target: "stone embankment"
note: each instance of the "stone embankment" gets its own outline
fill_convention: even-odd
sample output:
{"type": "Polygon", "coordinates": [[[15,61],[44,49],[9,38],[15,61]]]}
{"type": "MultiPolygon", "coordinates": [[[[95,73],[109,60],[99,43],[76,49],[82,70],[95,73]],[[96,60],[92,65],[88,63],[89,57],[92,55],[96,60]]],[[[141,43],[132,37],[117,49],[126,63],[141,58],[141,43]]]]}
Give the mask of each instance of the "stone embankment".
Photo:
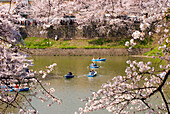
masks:
{"type": "Polygon", "coordinates": [[[30,55],[37,56],[121,56],[136,55],[140,55],[146,52],[150,51],[150,48],[136,49],[134,49],[130,52],[128,52],[128,50],[123,48],[119,48],[103,49],[57,49],[54,48],[50,49],[29,49],[29,52],[33,53],[30,55]]]}

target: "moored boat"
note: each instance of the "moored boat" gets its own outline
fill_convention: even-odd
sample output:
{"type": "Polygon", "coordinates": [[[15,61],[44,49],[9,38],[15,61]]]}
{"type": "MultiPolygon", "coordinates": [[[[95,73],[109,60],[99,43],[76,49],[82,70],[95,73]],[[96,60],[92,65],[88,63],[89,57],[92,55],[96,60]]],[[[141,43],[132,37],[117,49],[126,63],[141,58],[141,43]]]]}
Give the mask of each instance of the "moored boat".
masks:
{"type": "Polygon", "coordinates": [[[9,92],[17,91],[21,92],[22,91],[29,91],[31,89],[28,87],[20,88],[16,88],[12,86],[10,87],[5,88],[7,87],[5,86],[1,86],[2,90],[4,87],[4,91],[11,91],[9,92]]]}
{"type": "Polygon", "coordinates": [[[17,89],[19,89],[19,92],[24,91],[29,91],[29,87],[25,87],[25,88],[14,88],[10,89],[10,92],[17,91],[17,89]]]}

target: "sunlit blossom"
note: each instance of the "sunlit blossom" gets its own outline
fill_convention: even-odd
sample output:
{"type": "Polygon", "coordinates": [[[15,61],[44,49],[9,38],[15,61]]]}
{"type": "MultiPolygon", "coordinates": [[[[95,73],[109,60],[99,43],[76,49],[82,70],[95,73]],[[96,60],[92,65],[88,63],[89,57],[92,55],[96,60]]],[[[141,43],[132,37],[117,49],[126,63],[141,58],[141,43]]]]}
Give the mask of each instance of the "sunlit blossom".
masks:
{"type": "Polygon", "coordinates": [[[167,32],[170,30],[166,29],[164,31],[165,33],[169,33],[167,32]]]}
{"type": "Polygon", "coordinates": [[[55,89],[54,88],[50,88],[51,93],[52,92],[55,92],[55,89]]]}
{"type": "Polygon", "coordinates": [[[138,31],[135,31],[132,35],[133,38],[136,39],[140,38],[140,34],[142,34],[138,31]]]}
{"type": "Polygon", "coordinates": [[[127,41],[125,44],[125,46],[129,46],[129,42],[127,41]]]}

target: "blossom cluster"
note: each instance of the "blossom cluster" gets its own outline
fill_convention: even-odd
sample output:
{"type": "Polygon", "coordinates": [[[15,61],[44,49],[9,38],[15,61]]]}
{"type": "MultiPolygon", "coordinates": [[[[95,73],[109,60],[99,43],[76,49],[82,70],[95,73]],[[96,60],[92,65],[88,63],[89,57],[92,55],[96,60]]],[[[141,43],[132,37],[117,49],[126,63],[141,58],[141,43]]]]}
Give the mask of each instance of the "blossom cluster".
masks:
{"type": "Polygon", "coordinates": [[[47,75],[48,74],[54,70],[54,67],[58,64],[54,63],[52,65],[48,66],[46,66],[46,70],[41,70],[37,72],[42,75],[42,78],[45,78],[47,75]]]}

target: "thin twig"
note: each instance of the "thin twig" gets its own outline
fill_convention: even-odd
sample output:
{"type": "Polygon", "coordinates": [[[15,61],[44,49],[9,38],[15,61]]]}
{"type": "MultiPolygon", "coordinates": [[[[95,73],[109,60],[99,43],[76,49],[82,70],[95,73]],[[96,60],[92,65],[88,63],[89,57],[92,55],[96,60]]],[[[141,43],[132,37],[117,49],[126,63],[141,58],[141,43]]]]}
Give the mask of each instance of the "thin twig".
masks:
{"type": "Polygon", "coordinates": [[[40,85],[46,93],[47,93],[53,98],[55,98],[50,92],[46,90],[39,80],[35,78],[40,85]]]}
{"type": "Polygon", "coordinates": [[[20,93],[19,95],[23,96],[32,108],[36,111],[36,109],[30,102],[25,95],[20,93]]]}
{"type": "Polygon", "coordinates": [[[156,111],[147,104],[149,103],[147,103],[143,100],[141,100],[148,108],[154,110],[152,111],[156,111]]]}
{"type": "Polygon", "coordinates": [[[160,92],[164,102],[166,106],[166,108],[168,112],[168,114],[170,113],[168,104],[162,91],[162,89],[158,92],[160,92]]]}

